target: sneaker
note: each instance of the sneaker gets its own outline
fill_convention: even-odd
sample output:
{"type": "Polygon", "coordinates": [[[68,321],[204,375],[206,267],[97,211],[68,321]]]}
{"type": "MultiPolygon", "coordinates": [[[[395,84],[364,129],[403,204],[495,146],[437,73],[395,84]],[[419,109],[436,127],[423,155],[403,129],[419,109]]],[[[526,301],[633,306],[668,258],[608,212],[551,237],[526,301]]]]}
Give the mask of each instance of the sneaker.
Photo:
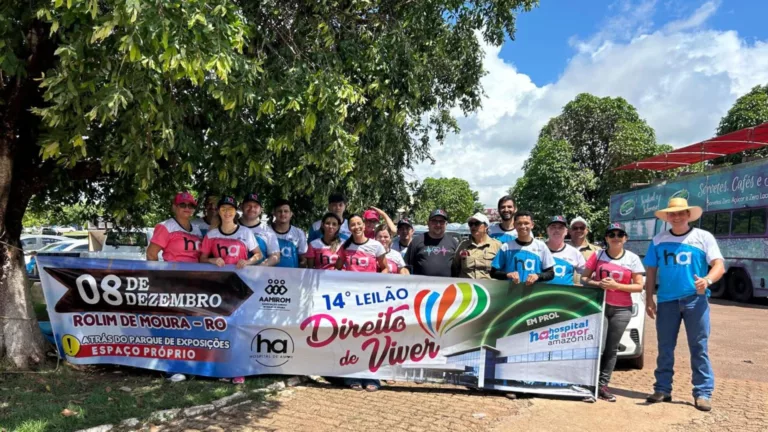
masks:
{"type": "Polygon", "coordinates": [[[237,378],[233,378],[232,381],[233,384],[242,384],[245,382],[245,378],[243,377],[235,377],[237,378]]]}
{"type": "Polygon", "coordinates": [[[616,398],[613,394],[608,391],[608,387],[606,386],[601,386],[598,391],[598,397],[603,400],[610,402],[615,402],[616,398]]]}
{"type": "Polygon", "coordinates": [[[170,376],[168,379],[171,382],[181,382],[186,380],[186,376],[183,374],[178,374],[178,373],[170,376]]]}
{"type": "Polygon", "coordinates": [[[653,404],[653,403],[666,402],[671,402],[672,400],[671,396],[669,395],[664,394],[660,392],[654,392],[654,393],[646,398],[646,402],[653,404]]]}
{"type": "Polygon", "coordinates": [[[703,398],[701,397],[697,397],[699,398],[695,398],[695,406],[698,410],[707,412],[711,411],[712,408],[710,399],[703,398]]]}

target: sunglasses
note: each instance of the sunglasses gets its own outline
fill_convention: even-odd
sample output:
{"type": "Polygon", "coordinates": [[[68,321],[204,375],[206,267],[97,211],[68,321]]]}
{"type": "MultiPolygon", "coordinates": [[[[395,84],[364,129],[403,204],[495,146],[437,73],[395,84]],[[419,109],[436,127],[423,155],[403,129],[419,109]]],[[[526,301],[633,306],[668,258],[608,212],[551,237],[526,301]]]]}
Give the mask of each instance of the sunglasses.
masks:
{"type": "Polygon", "coordinates": [[[607,234],[606,237],[610,238],[614,238],[619,237],[617,238],[622,238],[626,237],[626,234],[623,232],[611,232],[607,234]]]}
{"type": "Polygon", "coordinates": [[[196,207],[197,206],[189,203],[181,203],[176,206],[182,209],[195,209],[196,207]]]}
{"type": "Polygon", "coordinates": [[[587,228],[584,226],[573,226],[572,225],[571,230],[575,231],[579,230],[578,231],[584,230],[587,228]]]}
{"type": "Polygon", "coordinates": [[[483,225],[483,223],[478,221],[472,221],[468,222],[468,224],[469,227],[474,227],[478,226],[483,225]]]}

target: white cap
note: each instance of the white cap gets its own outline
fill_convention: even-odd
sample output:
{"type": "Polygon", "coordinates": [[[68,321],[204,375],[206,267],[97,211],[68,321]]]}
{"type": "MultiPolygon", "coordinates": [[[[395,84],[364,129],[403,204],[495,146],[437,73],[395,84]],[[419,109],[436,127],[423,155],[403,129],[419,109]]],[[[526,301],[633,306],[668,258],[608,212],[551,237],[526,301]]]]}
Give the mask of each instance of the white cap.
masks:
{"type": "Polygon", "coordinates": [[[488,226],[490,225],[490,222],[488,218],[485,214],[478,212],[477,212],[469,218],[467,222],[468,222],[472,220],[476,220],[488,226]]]}
{"type": "Polygon", "coordinates": [[[589,225],[587,221],[583,218],[579,216],[578,216],[571,220],[571,221],[569,226],[571,227],[575,224],[580,222],[584,224],[588,229],[589,227],[589,225]]]}

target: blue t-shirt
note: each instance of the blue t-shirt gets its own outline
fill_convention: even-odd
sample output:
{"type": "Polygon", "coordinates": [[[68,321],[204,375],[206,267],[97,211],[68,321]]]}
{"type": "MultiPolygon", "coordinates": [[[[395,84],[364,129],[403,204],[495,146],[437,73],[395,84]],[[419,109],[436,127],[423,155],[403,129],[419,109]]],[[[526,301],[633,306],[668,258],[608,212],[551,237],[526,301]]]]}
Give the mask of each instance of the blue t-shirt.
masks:
{"type": "Polygon", "coordinates": [[[259,224],[252,226],[243,225],[252,231],[262,252],[263,258],[258,263],[265,261],[270,256],[280,252],[278,241],[274,232],[267,228],[266,224],[260,223],[259,224]]]}
{"type": "MultiPolygon", "coordinates": [[[[684,235],[676,235],[669,231],[661,232],[654,237],[649,247],[643,262],[646,267],[657,267],[657,282],[658,286],[657,297],[659,303],[676,300],[696,294],[694,275],[705,278],[708,271],[708,266],[712,261],[723,258],[714,236],[708,232],[697,228],[693,228],[684,235]]],[[[707,288],[706,296],[710,294],[707,288]]]]}
{"type": "MultiPolygon", "coordinates": [[[[309,238],[308,242],[312,243],[312,241],[323,237],[322,233],[320,230],[322,221],[318,220],[313,223],[309,233],[309,238]]],[[[339,237],[342,242],[348,239],[352,235],[348,227],[348,221],[345,219],[339,229],[339,237]]]]}
{"type": "Polygon", "coordinates": [[[492,267],[505,272],[505,273],[518,272],[521,283],[525,281],[530,274],[538,274],[543,270],[555,265],[554,258],[545,243],[537,239],[533,239],[531,243],[524,245],[521,244],[515,239],[503,243],[492,263],[492,267]]]}
{"type": "Polygon", "coordinates": [[[300,255],[305,255],[308,249],[307,242],[307,238],[304,231],[292,225],[287,232],[283,233],[277,232],[274,228],[270,226],[270,231],[276,235],[281,254],[280,261],[275,267],[294,268],[299,268],[300,255]]]}
{"type": "Polygon", "coordinates": [[[585,268],[586,262],[583,256],[579,250],[572,246],[565,244],[563,248],[557,251],[550,251],[555,261],[554,270],[555,278],[546,282],[551,284],[570,285],[574,285],[574,273],[581,274],[585,268]]]}
{"type": "Polygon", "coordinates": [[[488,233],[490,237],[495,239],[503,243],[517,239],[517,234],[516,229],[514,229],[507,231],[502,228],[500,224],[494,224],[489,228],[488,233]]]}

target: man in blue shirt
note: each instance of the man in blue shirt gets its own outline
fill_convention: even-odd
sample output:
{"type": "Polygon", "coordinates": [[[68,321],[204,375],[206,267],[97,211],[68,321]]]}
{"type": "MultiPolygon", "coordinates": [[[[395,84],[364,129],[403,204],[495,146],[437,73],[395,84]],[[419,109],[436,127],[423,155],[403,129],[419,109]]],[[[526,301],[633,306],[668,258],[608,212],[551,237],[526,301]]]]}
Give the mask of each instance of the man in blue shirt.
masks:
{"type": "Polygon", "coordinates": [[[532,233],[534,226],[533,215],[527,211],[519,211],[514,216],[514,225],[517,232],[517,238],[506,237],[492,263],[491,275],[494,279],[509,280],[516,284],[523,283],[529,286],[537,282],[545,282],[554,279],[554,271],[555,261],[549,249],[543,241],[533,238],[532,233]]]}
{"type": "Polygon", "coordinates": [[[674,372],[674,353],[681,322],[684,322],[691,358],[693,393],[696,408],[703,411],[711,411],[711,398],[714,387],[714,375],[708,355],[708,341],[710,330],[710,321],[708,297],[710,293],[708,287],[719,280],[724,273],[723,257],[712,234],[706,231],[688,226],[690,222],[699,219],[702,213],[701,207],[688,205],[687,200],[682,198],[672,198],[667,208],[656,212],[656,217],[668,223],[672,229],[657,234],[653,239],[644,260],[646,271],[646,296],[647,314],[656,321],[658,348],[657,366],[655,373],[654,393],[647,398],[648,403],[671,402],[672,380],[674,372]],[[658,283],[657,305],[653,298],[654,289],[658,283]]]}

